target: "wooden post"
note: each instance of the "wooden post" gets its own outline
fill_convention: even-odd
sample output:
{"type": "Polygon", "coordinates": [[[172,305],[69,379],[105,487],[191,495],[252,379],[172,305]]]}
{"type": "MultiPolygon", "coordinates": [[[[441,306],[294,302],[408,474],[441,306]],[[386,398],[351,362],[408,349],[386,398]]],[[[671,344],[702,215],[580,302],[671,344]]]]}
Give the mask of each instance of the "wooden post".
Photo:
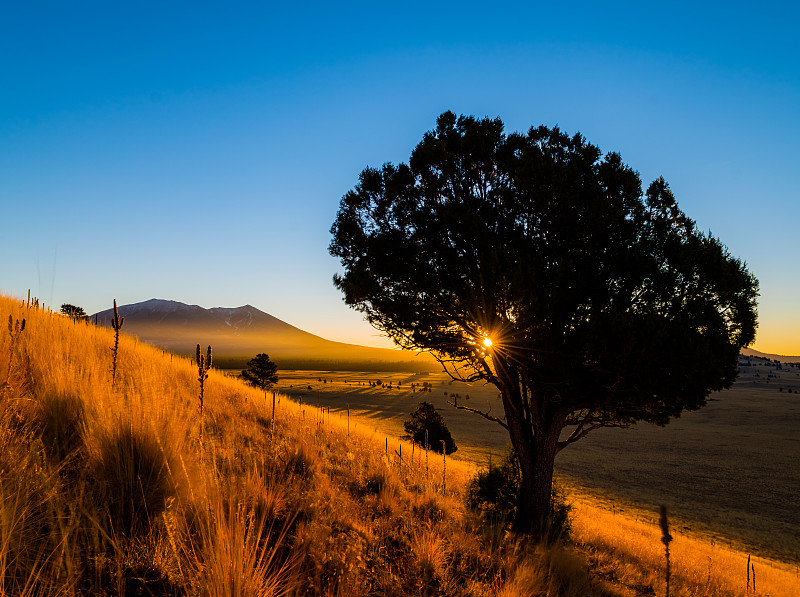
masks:
{"type": "Polygon", "coordinates": [[[429,447],[428,438],[428,431],[426,428],[425,433],[425,453],[426,475],[426,479],[429,472],[428,457],[428,445],[429,447]]]}
{"type": "Polygon", "coordinates": [[[446,455],[445,442],[444,440],[440,440],[442,446],[443,456],[442,484],[442,494],[444,495],[446,491],[446,455]]]}

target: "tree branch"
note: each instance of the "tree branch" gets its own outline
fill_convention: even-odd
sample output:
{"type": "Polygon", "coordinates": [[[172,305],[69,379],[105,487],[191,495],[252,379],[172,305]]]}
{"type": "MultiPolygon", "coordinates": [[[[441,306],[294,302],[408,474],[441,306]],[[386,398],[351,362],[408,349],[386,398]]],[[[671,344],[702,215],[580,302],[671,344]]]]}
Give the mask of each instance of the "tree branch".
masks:
{"type": "Polygon", "coordinates": [[[474,408],[457,405],[453,402],[448,401],[447,403],[452,406],[459,410],[463,410],[477,414],[481,416],[490,421],[497,423],[508,431],[508,425],[498,418],[489,414],[491,408],[490,406],[489,412],[484,412],[474,408]]]}
{"type": "Polygon", "coordinates": [[[467,383],[472,383],[484,378],[478,371],[468,375],[464,375],[462,372],[469,367],[474,371],[476,371],[475,367],[472,364],[459,359],[448,359],[442,358],[434,354],[434,358],[442,365],[444,370],[452,380],[467,383]],[[452,368],[452,372],[448,367],[448,363],[452,368]],[[459,364],[463,364],[460,368],[459,364]]]}
{"type": "Polygon", "coordinates": [[[570,444],[580,440],[593,430],[605,426],[601,424],[592,425],[585,429],[581,423],[566,440],[558,442],[556,446],[556,453],[560,452],[564,448],[570,444]]]}
{"type": "Polygon", "coordinates": [[[594,430],[600,428],[627,428],[631,426],[627,423],[623,422],[605,421],[594,422],[585,427],[592,413],[589,413],[584,420],[578,422],[575,429],[566,440],[558,442],[556,446],[556,454],[567,446],[578,441],[594,430]]]}

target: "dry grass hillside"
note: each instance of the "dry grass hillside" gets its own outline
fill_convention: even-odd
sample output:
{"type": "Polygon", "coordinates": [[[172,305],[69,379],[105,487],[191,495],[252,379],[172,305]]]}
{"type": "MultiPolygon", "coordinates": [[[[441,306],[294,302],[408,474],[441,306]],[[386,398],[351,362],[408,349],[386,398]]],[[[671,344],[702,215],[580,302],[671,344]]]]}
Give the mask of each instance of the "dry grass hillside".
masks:
{"type": "MultiPolygon", "coordinates": [[[[463,492],[473,467],[420,452],[396,441],[389,443],[346,417],[278,396],[276,417],[263,394],[212,370],[204,388],[204,417],[199,416],[197,366],[121,335],[116,376],[112,382],[113,331],[71,321],[13,299],[0,297],[0,536],[0,595],[503,595],[664,595],[663,547],[657,527],[611,513],[590,502],[575,502],[574,541],[546,547],[527,543],[497,525],[487,525],[464,509],[463,492]]],[[[694,542],[674,532],[671,595],[745,595],[744,554],[694,542]]],[[[795,595],[799,578],[793,569],[775,562],[754,560],[757,595],[795,595]]]]}
{"type": "MultiPolygon", "coordinates": [[[[800,505],[798,501],[800,446],[797,430],[800,425],[800,366],[741,356],[739,377],[731,389],[712,394],[707,406],[695,412],[687,412],[664,428],[641,423],[629,429],[600,429],[558,454],[555,471],[585,498],[587,493],[616,511],[622,510],[653,520],[662,504],[667,506],[676,525],[719,543],[725,543],[746,552],[800,564],[800,505]]],[[[497,424],[449,405],[454,400],[500,413],[502,406],[492,385],[455,383],[444,373],[413,374],[393,372],[282,371],[278,388],[296,399],[331,408],[335,412],[348,408],[379,434],[398,437],[403,434],[403,422],[422,399],[432,403],[442,413],[459,448],[453,457],[484,466],[492,456],[495,462],[509,440],[507,432],[497,424]]]]}

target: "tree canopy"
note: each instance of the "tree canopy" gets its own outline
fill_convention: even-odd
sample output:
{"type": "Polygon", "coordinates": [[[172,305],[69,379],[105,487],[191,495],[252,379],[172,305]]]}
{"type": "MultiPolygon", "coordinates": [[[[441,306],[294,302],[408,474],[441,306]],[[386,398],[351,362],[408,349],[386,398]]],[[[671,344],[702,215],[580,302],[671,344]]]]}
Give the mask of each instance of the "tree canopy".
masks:
{"type": "Polygon", "coordinates": [[[60,312],[64,315],[76,321],[84,321],[88,320],[88,316],[85,311],[82,307],[69,304],[62,304],[60,307],[60,312]]]}
{"type": "Polygon", "coordinates": [[[404,348],[431,351],[455,378],[492,383],[498,388],[503,412],[459,405],[507,428],[523,472],[521,515],[534,533],[546,522],[555,453],[600,426],[626,426],[640,420],[662,425],[685,410],[702,408],[710,392],[731,386],[736,376],[738,351],[755,339],[758,281],[716,237],[701,231],[680,209],[667,183],[659,177],[643,193],[640,176],[615,153],[604,154],[578,134],[570,136],[556,128],[533,127],[526,133],[505,134],[501,119],[478,119],[445,112],[412,152],[409,163],[364,169],[356,186],[343,197],[332,230],[331,254],[340,258],[345,272],[333,278],[348,304],[365,314],[368,321],[404,348]]]}
{"type": "Polygon", "coordinates": [[[268,355],[264,353],[260,353],[247,363],[247,368],[241,371],[241,378],[249,384],[266,392],[270,388],[279,381],[277,374],[277,365],[269,359],[268,355]]]}
{"type": "Polygon", "coordinates": [[[404,428],[407,438],[418,444],[437,452],[441,453],[443,444],[445,454],[451,454],[457,450],[456,444],[442,416],[431,403],[424,401],[419,403],[418,407],[404,423],[404,428]]]}

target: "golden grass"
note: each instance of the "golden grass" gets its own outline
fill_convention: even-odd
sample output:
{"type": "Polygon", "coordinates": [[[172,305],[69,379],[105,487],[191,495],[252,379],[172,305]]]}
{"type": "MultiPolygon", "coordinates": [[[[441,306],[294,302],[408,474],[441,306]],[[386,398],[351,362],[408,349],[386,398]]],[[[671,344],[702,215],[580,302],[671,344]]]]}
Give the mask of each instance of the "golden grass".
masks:
{"type": "MultiPolygon", "coordinates": [[[[800,369],[785,366],[780,370],[765,365],[765,360],[741,359],[741,374],[732,389],[711,395],[708,406],[696,412],[687,412],[664,428],[643,424],[627,429],[602,429],[558,454],[555,471],[595,494],[612,495],[617,507],[639,504],[657,510],[660,504],[668,505],[675,523],[758,555],[800,564],[800,508],[794,507],[800,476],[796,463],[800,458],[800,446],[795,437],[800,415],[800,369]]],[[[430,402],[443,413],[459,448],[452,459],[467,460],[483,465],[503,452],[509,436],[498,424],[446,405],[456,392],[465,401],[468,394],[473,405],[496,412],[501,408],[495,387],[480,383],[469,385],[450,381],[444,373],[427,374],[314,371],[281,371],[280,389],[298,398],[328,407],[334,412],[350,407],[360,428],[365,425],[388,437],[403,435],[403,422],[422,399],[430,402]],[[433,392],[411,392],[411,383],[432,385],[433,392]],[[382,386],[369,385],[380,379],[382,386]]]]}
{"type": "MultiPolygon", "coordinates": [[[[630,586],[652,586],[660,596],[664,593],[665,586],[664,570],[665,564],[664,547],[660,540],[661,530],[656,522],[637,520],[627,515],[615,514],[591,502],[591,498],[585,497],[573,504],[573,525],[576,538],[586,546],[598,568],[614,570],[610,574],[619,581],[630,586]]],[[[745,595],[747,579],[746,573],[748,558],[747,554],[713,543],[707,539],[696,537],[671,529],[673,540],[670,545],[672,575],[670,595],[702,596],[745,595]]],[[[800,576],[794,566],[765,558],[753,557],[751,562],[756,571],[758,595],[783,596],[789,597],[800,594],[800,576]]]]}
{"type": "MultiPolygon", "coordinates": [[[[658,530],[647,531],[586,503],[576,503],[579,547],[529,545],[499,527],[484,526],[463,509],[463,490],[475,466],[447,458],[445,492],[442,455],[428,454],[373,430],[368,419],[347,419],[345,412],[332,413],[279,396],[275,419],[271,419],[272,403],[261,392],[212,370],[204,387],[204,423],[201,435],[196,366],[121,334],[113,385],[113,333],[0,297],[0,315],[28,320],[12,356],[9,335],[0,328],[0,595],[395,595],[624,595],[636,584],[660,591],[658,530]]],[[[673,544],[675,584],[686,595],[739,595],[743,577],[742,554],[711,552],[711,575],[704,566],[708,546],[678,536],[673,544]]],[[[759,594],[791,595],[791,570],[756,559],[759,594]]]]}

